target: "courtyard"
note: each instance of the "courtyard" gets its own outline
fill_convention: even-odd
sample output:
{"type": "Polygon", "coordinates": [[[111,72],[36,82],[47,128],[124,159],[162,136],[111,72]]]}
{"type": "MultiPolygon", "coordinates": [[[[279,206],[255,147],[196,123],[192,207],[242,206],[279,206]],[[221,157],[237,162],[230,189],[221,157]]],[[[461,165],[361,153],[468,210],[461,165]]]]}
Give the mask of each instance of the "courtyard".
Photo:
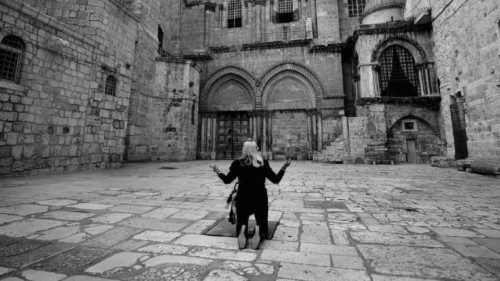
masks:
{"type": "MultiPolygon", "coordinates": [[[[435,168],[425,165],[336,165],[294,161],[279,185],[267,184],[270,202],[270,221],[279,221],[273,239],[264,241],[259,250],[238,250],[236,238],[203,235],[204,231],[229,214],[224,205],[233,185],[224,185],[207,165],[215,163],[225,172],[229,168],[230,161],[195,161],[171,163],[127,164],[121,169],[55,175],[0,179],[0,276],[1,280],[63,280],[67,281],[94,280],[353,280],[391,281],[396,280],[500,280],[500,180],[450,169],[435,168]]],[[[270,166],[277,170],[283,162],[273,161],[270,166]]]]}

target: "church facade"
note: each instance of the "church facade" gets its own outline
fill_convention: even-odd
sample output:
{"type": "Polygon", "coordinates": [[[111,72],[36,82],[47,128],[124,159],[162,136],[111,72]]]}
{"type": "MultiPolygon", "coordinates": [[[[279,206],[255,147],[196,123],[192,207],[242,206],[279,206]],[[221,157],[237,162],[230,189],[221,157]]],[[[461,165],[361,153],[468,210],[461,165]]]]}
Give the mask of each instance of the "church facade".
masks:
{"type": "Polygon", "coordinates": [[[239,156],[242,144],[249,137],[256,140],[264,156],[269,159],[291,158],[341,163],[428,163],[437,158],[500,158],[500,145],[499,40],[499,9],[494,0],[468,2],[464,6],[413,0],[224,0],[209,1],[111,0],[106,1],[76,0],[16,1],[0,1],[1,24],[0,39],[0,95],[0,175],[62,172],[119,166],[123,162],[154,161],[185,161],[197,159],[232,159],[239,156]],[[475,22],[464,21],[468,12],[478,16],[475,22]]]}

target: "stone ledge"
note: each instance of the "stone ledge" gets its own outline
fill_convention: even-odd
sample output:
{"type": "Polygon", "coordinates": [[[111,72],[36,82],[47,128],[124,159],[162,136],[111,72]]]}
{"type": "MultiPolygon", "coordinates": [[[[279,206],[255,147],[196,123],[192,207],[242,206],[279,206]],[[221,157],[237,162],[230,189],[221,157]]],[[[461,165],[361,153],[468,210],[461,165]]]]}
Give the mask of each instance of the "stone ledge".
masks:
{"type": "Polygon", "coordinates": [[[6,81],[1,81],[0,79],[0,88],[4,89],[8,89],[11,90],[24,92],[25,88],[24,86],[12,82],[6,81]]]}
{"type": "Polygon", "coordinates": [[[242,50],[253,50],[268,49],[281,48],[294,47],[309,46],[312,40],[313,39],[296,39],[298,40],[282,41],[278,41],[264,42],[245,44],[242,45],[242,50]]]}
{"type": "Polygon", "coordinates": [[[373,104],[390,104],[413,105],[422,106],[428,108],[432,110],[437,110],[440,108],[441,96],[422,96],[420,97],[370,97],[360,98],[356,100],[356,105],[361,106],[373,104]]]}
{"type": "Polygon", "coordinates": [[[381,24],[367,25],[361,25],[359,29],[354,32],[354,36],[357,37],[361,35],[387,34],[400,33],[414,32],[419,31],[428,31],[432,30],[432,24],[424,24],[416,25],[411,21],[396,21],[394,22],[390,22],[381,24]]]}

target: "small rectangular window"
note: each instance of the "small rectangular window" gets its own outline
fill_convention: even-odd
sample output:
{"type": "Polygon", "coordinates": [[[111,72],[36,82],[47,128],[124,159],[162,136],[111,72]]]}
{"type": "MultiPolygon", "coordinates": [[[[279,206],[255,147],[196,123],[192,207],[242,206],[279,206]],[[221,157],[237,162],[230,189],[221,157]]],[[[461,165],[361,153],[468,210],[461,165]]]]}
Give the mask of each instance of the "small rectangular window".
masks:
{"type": "Polygon", "coordinates": [[[348,7],[349,17],[358,17],[363,13],[365,6],[366,0],[348,0],[348,7]]]}
{"type": "Polygon", "coordinates": [[[402,122],[403,126],[402,130],[405,131],[417,131],[417,125],[415,120],[405,120],[402,122]]]}
{"type": "Polygon", "coordinates": [[[227,27],[229,28],[233,28],[242,27],[242,5],[240,0],[231,0],[228,5],[228,12],[227,27]]]}

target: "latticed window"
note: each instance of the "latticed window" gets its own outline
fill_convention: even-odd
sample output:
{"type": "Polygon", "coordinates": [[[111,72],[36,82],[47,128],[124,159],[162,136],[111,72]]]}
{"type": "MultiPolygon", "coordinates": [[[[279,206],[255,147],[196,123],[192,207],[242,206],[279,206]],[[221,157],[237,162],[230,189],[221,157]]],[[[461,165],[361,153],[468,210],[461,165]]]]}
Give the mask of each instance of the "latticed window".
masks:
{"type": "Polygon", "coordinates": [[[360,16],[363,12],[365,7],[366,1],[367,0],[348,0],[348,5],[349,17],[356,17],[360,16]]]}
{"type": "Polygon", "coordinates": [[[108,95],[116,96],[117,80],[114,76],[110,75],[106,78],[105,89],[105,94],[108,95]]]}
{"type": "Polygon", "coordinates": [[[282,23],[293,22],[294,20],[293,1],[291,0],[278,0],[278,10],[276,16],[276,22],[278,23],[282,23]]]}
{"type": "Polygon", "coordinates": [[[240,0],[231,0],[228,5],[228,25],[227,23],[228,28],[231,28],[242,27],[242,5],[240,0]]]}
{"type": "Polygon", "coordinates": [[[22,65],[25,49],[25,45],[22,39],[16,36],[12,35],[6,35],[2,40],[0,44],[0,80],[6,80],[11,81],[15,83],[19,83],[22,65]]]}
{"type": "Polygon", "coordinates": [[[419,89],[419,84],[417,70],[414,59],[410,52],[404,48],[393,44],[382,52],[379,59],[380,67],[380,71],[379,75],[381,94],[382,96],[403,97],[415,96],[418,95],[419,89]]]}

